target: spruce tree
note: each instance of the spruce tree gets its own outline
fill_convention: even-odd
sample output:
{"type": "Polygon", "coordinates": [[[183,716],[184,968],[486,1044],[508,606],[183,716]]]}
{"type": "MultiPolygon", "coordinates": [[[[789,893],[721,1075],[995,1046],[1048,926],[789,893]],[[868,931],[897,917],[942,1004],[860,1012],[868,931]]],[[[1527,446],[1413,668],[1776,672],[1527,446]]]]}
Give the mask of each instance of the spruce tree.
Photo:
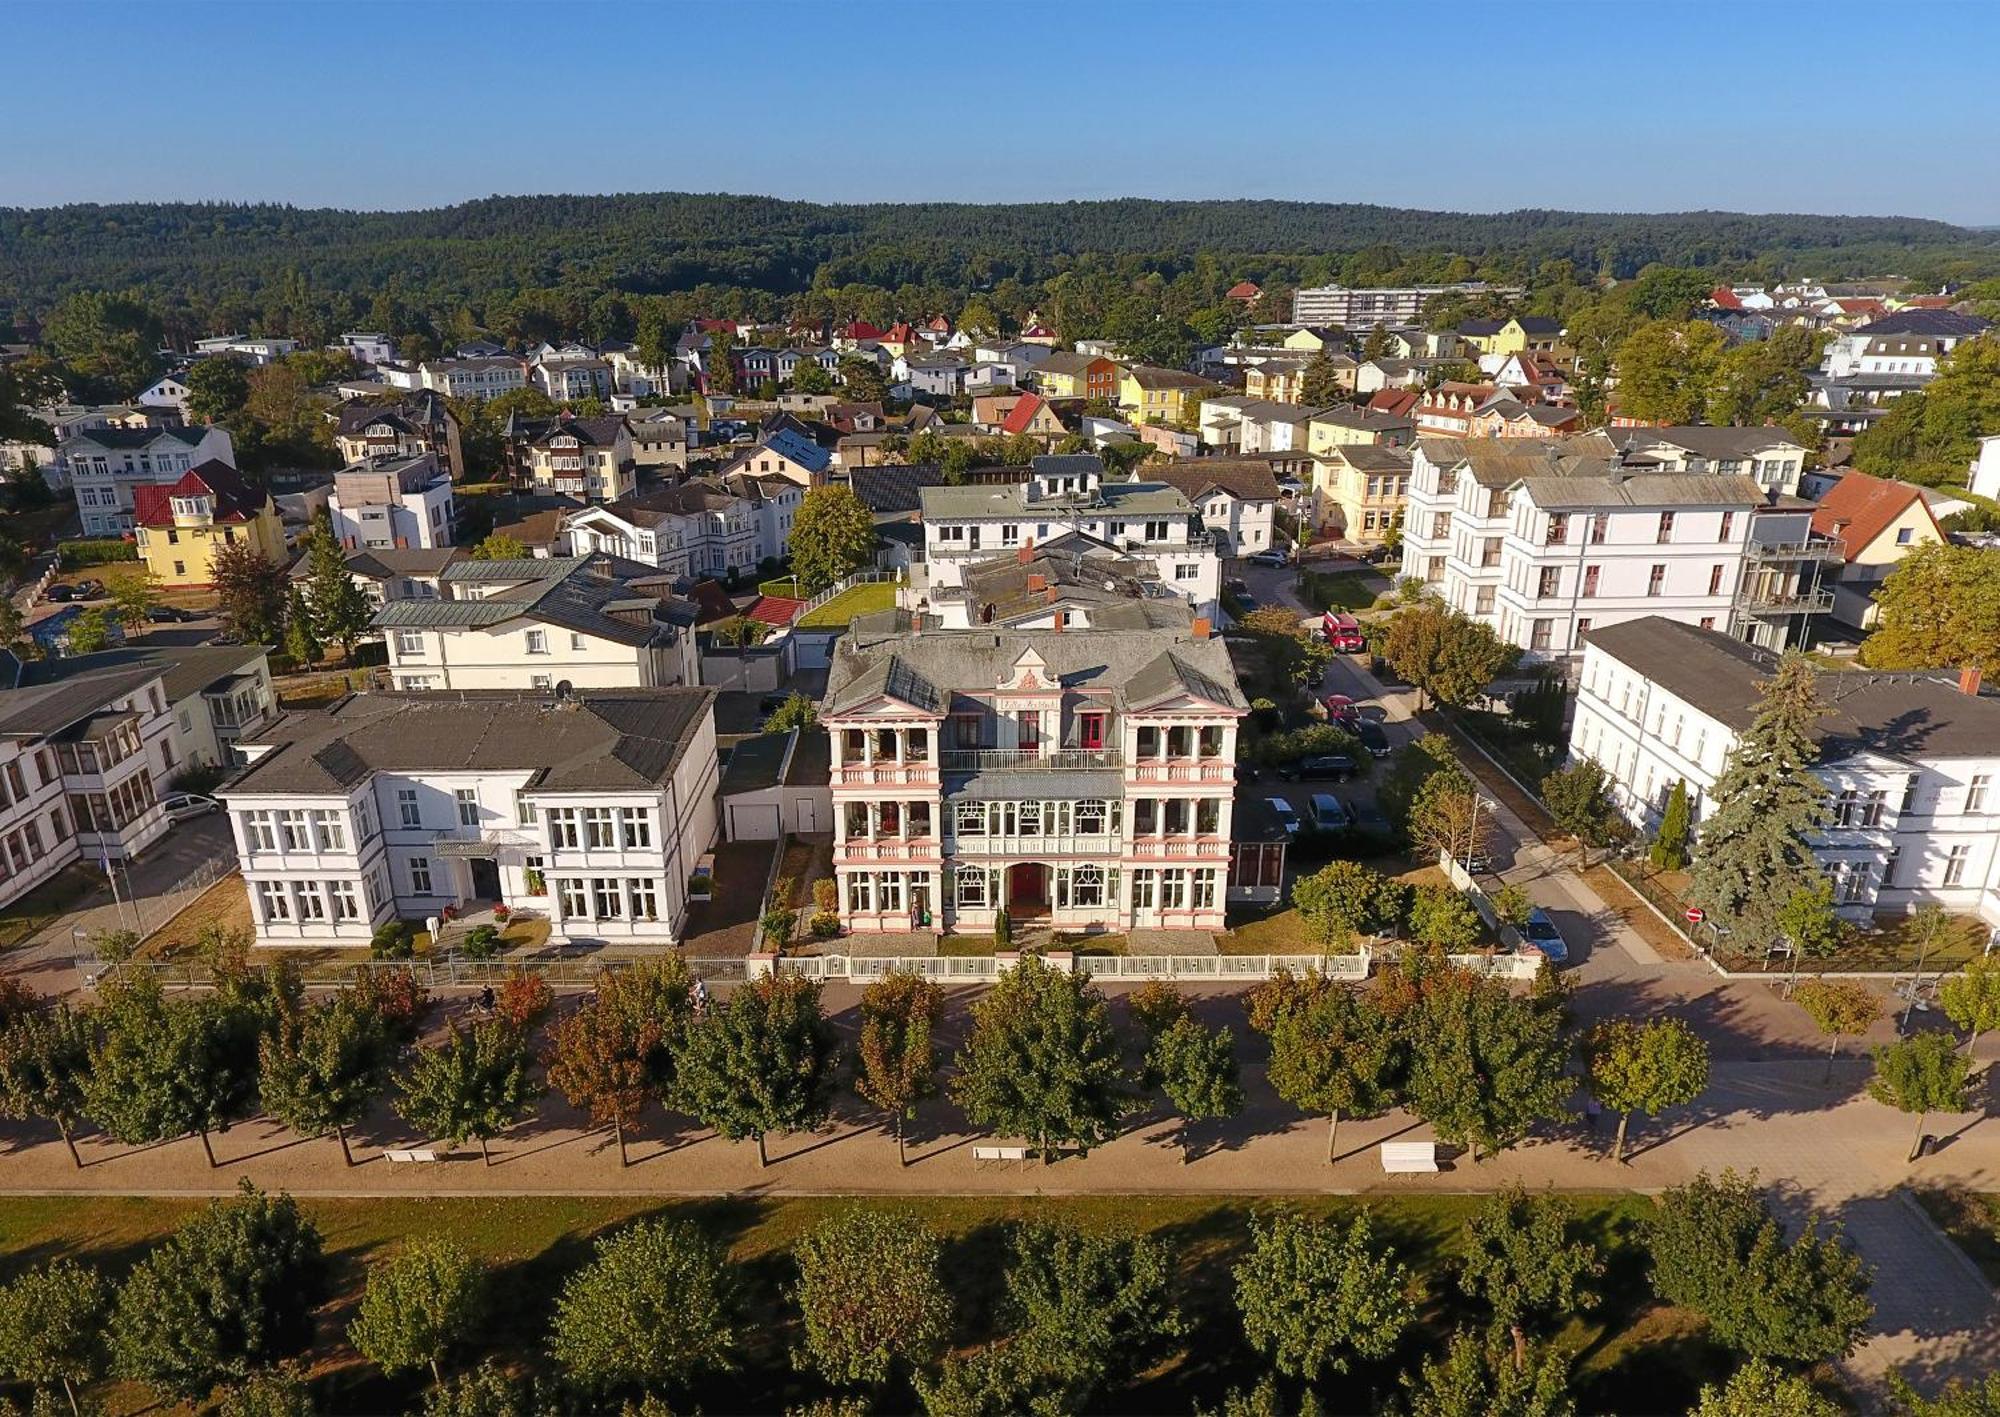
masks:
{"type": "Polygon", "coordinates": [[[317,635],[312,612],[300,586],[295,582],[289,591],[286,602],[284,644],[285,652],[298,670],[310,670],[322,656],[323,647],[317,635]]]}
{"type": "Polygon", "coordinates": [[[316,516],[306,542],[308,565],[305,596],[310,605],[313,632],[318,641],[340,643],[344,658],[351,661],[355,642],[368,628],[373,616],[367,599],[346,567],[344,552],[333,533],[329,516],[323,511],[316,516]]]}
{"type": "Polygon", "coordinates": [[[1670,871],[1686,869],[1691,823],[1691,806],[1685,782],[1677,779],[1667,801],[1650,853],[1651,863],[1657,868],[1670,871]]]}
{"type": "Polygon", "coordinates": [[[1817,756],[1818,722],[1824,711],[1812,665],[1801,654],[1788,654],[1762,689],[1761,702],[1750,727],[1739,737],[1711,794],[1716,807],[1702,827],[1694,855],[1690,897],[1734,935],[1738,950],[1757,950],[1780,934],[1780,916],[1795,893],[1811,888],[1821,872],[1807,840],[1823,821],[1825,788],[1810,770],[1817,756]]]}

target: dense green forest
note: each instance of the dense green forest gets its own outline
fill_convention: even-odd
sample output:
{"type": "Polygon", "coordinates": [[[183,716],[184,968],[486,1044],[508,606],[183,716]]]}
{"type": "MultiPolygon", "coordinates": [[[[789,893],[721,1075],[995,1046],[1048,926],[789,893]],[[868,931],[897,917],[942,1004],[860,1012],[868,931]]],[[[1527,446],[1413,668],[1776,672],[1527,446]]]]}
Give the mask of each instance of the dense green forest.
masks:
{"type": "MultiPolygon", "coordinates": [[[[519,336],[631,333],[637,305],[658,301],[659,319],[680,324],[696,313],[884,318],[931,309],[957,310],[976,293],[1009,319],[1035,308],[1095,306],[1111,293],[1176,282],[1198,303],[1245,276],[1277,290],[1303,284],[1487,278],[1537,286],[1553,263],[1567,280],[1625,279],[1658,264],[1735,277],[1905,275],[1926,284],[2000,276],[2000,235],[1920,219],[1695,213],[1629,215],[1530,210],[1488,215],[1300,202],[1127,200],[1017,205],[933,204],[825,205],[725,195],[495,197],[432,211],[369,213],[268,205],[143,204],[0,210],[0,323],[34,324],[64,296],[79,291],[129,291],[160,315],[166,337],[177,342],[226,326],[319,339],[349,324],[432,330],[441,338],[481,328],[519,336]]],[[[1090,308],[1071,308],[1072,335],[1094,322],[1090,308]]]]}

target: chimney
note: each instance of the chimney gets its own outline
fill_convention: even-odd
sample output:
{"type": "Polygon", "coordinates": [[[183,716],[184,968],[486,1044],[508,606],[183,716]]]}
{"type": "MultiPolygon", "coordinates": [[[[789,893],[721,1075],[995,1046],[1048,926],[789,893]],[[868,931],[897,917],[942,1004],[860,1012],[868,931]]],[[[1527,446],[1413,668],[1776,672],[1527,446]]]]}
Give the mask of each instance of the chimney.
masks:
{"type": "Polygon", "coordinates": [[[1199,640],[1207,639],[1210,635],[1212,626],[1209,617],[1195,617],[1192,622],[1191,631],[1193,638],[1199,640]]]}
{"type": "Polygon", "coordinates": [[[1017,563],[1023,565],[1030,564],[1034,558],[1034,552],[1031,544],[1022,546],[1017,553],[1017,563]]]}
{"type": "Polygon", "coordinates": [[[1046,578],[1039,574],[1032,574],[1027,577],[1027,590],[1031,593],[1039,593],[1048,588],[1046,578]]]}
{"type": "Polygon", "coordinates": [[[1982,677],[1982,671],[1979,666],[1970,665],[1961,667],[1958,686],[1961,693],[1971,696],[1977,696],[1980,692],[1982,677]]]}

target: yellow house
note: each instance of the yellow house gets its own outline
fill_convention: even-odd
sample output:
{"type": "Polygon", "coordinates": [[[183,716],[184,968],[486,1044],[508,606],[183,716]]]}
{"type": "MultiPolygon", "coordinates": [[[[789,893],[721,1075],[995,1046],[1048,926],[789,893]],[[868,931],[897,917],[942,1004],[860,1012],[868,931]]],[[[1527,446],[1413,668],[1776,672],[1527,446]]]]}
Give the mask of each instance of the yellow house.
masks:
{"type": "Polygon", "coordinates": [[[1307,452],[1317,457],[1336,447],[1383,444],[1397,446],[1409,444],[1415,428],[1411,420],[1374,410],[1343,406],[1333,406],[1312,414],[1308,421],[1307,452]]]}
{"type": "Polygon", "coordinates": [[[1457,333],[1464,343],[1479,354],[1505,356],[1526,353],[1548,354],[1558,352],[1563,331],[1561,321],[1553,317],[1535,316],[1514,316],[1504,320],[1469,321],[1459,327],[1457,333]]]}
{"type": "Polygon", "coordinates": [[[175,484],[134,488],[134,522],[140,559],[162,586],[199,587],[214,584],[213,561],[224,548],[245,543],[281,568],[287,559],[280,515],[269,494],[251,489],[237,471],[218,461],[210,461],[185,473],[175,484]]]}
{"type": "Polygon", "coordinates": [[[1193,426],[1199,416],[1200,392],[1210,386],[1209,381],[1184,371],[1137,364],[1125,367],[1118,386],[1119,405],[1137,423],[1168,422],[1193,426]]]}
{"type": "Polygon", "coordinates": [[[1339,332],[1327,328],[1303,327],[1289,333],[1282,342],[1282,348],[1311,354],[1325,349],[1331,351],[1341,348],[1342,338],[1339,332]]]}
{"type": "Polygon", "coordinates": [[[1351,444],[1332,447],[1314,458],[1312,476],[1313,513],[1319,524],[1340,527],[1345,540],[1374,546],[1384,540],[1406,501],[1412,462],[1411,449],[1384,445],[1351,444]]]}

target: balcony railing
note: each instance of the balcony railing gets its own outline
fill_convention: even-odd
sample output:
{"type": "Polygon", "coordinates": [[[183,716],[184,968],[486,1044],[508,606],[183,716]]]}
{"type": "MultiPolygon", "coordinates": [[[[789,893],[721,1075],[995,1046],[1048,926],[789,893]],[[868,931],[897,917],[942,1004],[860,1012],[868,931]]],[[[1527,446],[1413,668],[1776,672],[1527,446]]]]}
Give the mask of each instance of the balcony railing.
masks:
{"type": "Polygon", "coordinates": [[[1809,614],[1830,611],[1833,603],[1833,591],[1828,588],[1820,588],[1810,592],[1746,590],[1739,592],[1736,601],[1737,607],[1751,614],[1773,613],[1794,614],[1809,614]]]}
{"type": "Polygon", "coordinates": [[[1099,833],[989,834],[955,834],[950,841],[951,854],[958,856],[1008,855],[1033,858],[1047,855],[1118,854],[1122,848],[1122,837],[1116,832],[1099,833]]]}
{"type": "Polygon", "coordinates": [[[967,772],[1036,769],[1063,769],[1114,768],[1120,765],[1121,755],[1117,749],[1064,749],[1045,751],[1035,748],[1009,749],[946,749],[941,751],[942,766],[946,771],[967,772]]]}
{"type": "Polygon", "coordinates": [[[1218,758],[1153,760],[1136,759],[1129,765],[1131,778],[1140,782],[1234,782],[1235,762],[1218,758]]]}
{"type": "Polygon", "coordinates": [[[1758,561],[1793,561],[1809,559],[1837,562],[1845,560],[1838,541],[1833,538],[1814,535],[1801,541],[1766,543],[1753,540],[1746,543],[1744,553],[1747,559],[1758,561]]]}

